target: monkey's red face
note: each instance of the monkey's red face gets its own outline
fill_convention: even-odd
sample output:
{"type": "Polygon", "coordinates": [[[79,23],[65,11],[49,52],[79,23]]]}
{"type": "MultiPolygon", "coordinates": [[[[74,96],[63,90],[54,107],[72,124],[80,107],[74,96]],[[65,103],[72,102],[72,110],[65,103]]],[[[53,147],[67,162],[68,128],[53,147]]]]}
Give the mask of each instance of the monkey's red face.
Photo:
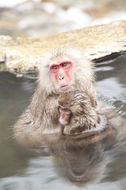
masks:
{"type": "Polygon", "coordinates": [[[66,91],[72,88],[71,84],[71,80],[72,66],[72,62],[68,61],[66,61],[56,64],[52,64],[50,67],[50,71],[52,76],[55,80],[58,87],[61,91],[66,91]]]}

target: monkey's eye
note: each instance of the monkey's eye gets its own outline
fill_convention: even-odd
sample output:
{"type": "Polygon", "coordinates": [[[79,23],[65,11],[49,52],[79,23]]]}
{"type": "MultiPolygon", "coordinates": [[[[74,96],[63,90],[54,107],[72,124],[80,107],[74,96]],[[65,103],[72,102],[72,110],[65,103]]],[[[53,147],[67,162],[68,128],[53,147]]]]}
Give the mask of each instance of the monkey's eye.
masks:
{"type": "Polygon", "coordinates": [[[55,71],[57,71],[59,67],[58,65],[52,65],[50,68],[50,70],[55,71]]]}
{"type": "Polygon", "coordinates": [[[71,66],[71,62],[64,62],[60,64],[62,66],[60,67],[69,68],[71,66]]]}
{"type": "Polygon", "coordinates": [[[62,67],[66,67],[68,63],[66,62],[64,63],[62,63],[62,67]]]}

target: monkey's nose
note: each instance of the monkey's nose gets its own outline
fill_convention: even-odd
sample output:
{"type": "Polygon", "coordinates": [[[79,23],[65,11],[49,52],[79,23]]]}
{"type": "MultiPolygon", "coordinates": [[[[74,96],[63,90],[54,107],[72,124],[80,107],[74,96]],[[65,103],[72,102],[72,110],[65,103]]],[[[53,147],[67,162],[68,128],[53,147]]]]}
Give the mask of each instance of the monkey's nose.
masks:
{"type": "Polygon", "coordinates": [[[63,74],[62,76],[61,74],[59,77],[59,80],[63,80],[64,78],[63,74]]]}

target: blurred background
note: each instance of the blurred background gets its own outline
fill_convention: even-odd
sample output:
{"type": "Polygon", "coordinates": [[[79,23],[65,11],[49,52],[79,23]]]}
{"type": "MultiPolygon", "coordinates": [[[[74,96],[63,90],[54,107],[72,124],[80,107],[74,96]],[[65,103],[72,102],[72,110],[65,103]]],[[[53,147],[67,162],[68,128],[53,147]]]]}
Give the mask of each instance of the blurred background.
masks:
{"type": "Polygon", "coordinates": [[[0,35],[9,35],[14,37],[21,36],[39,37],[44,36],[50,35],[65,31],[77,29],[86,26],[100,24],[107,23],[113,20],[117,20],[126,19],[126,0],[5,0],[0,2],[0,35]]]}

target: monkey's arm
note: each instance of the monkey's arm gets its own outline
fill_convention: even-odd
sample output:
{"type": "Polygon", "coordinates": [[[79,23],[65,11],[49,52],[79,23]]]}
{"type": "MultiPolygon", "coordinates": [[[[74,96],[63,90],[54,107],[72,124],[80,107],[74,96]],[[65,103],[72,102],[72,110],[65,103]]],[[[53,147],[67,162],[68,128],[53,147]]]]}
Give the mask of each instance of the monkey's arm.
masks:
{"type": "Polygon", "coordinates": [[[74,117],[71,122],[71,126],[69,130],[71,131],[68,133],[72,134],[79,133],[85,130],[86,118],[82,116],[78,117],[74,117]]]}
{"type": "Polygon", "coordinates": [[[31,148],[40,146],[45,144],[47,139],[47,136],[51,134],[55,133],[59,131],[60,133],[60,128],[57,127],[57,124],[58,120],[57,118],[58,116],[55,108],[54,111],[51,116],[46,109],[41,114],[41,118],[38,117],[34,115],[32,115],[31,111],[28,107],[26,110],[20,117],[15,124],[13,128],[14,133],[14,137],[19,144],[25,147],[31,147],[31,148]]]}
{"type": "Polygon", "coordinates": [[[14,126],[13,131],[14,129],[14,137],[17,141],[19,144],[30,147],[42,145],[44,142],[45,144],[48,135],[56,133],[60,133],[60,129],[58,121],[58,116],[57,101],[55,97],[54,96],[50,96],[48,97],[43,95],[43,93],[41,93],[38,91],[36,91],[34,95],[30,104],[26,110],[20,117],[14,126]]]}
{"type": "Polygon", "coordinates": [[[79,133],[83,131],[89,130],[95,127],[96,127],[96,125],[98,121],[98,117],[97,113],[93,110],[91,111],[89,111],[91,112],[87,114],[83,113],[82,115],[78,116],[74,116],[72,121],[71,123],[70,134],[79,133]]]}
{"type": "Polygon", "coordinates": [[[14,133],[14,137],[17,141],[20,144],[26,147],[33,147],[39,145],[39,144],[41,141],[42,136],[41,135],[41,128],[37,122],[35,122],[33,117],[29,109],[27,109],[20,117],[16,123],[15,124],[13,129],[14,133]]]}

